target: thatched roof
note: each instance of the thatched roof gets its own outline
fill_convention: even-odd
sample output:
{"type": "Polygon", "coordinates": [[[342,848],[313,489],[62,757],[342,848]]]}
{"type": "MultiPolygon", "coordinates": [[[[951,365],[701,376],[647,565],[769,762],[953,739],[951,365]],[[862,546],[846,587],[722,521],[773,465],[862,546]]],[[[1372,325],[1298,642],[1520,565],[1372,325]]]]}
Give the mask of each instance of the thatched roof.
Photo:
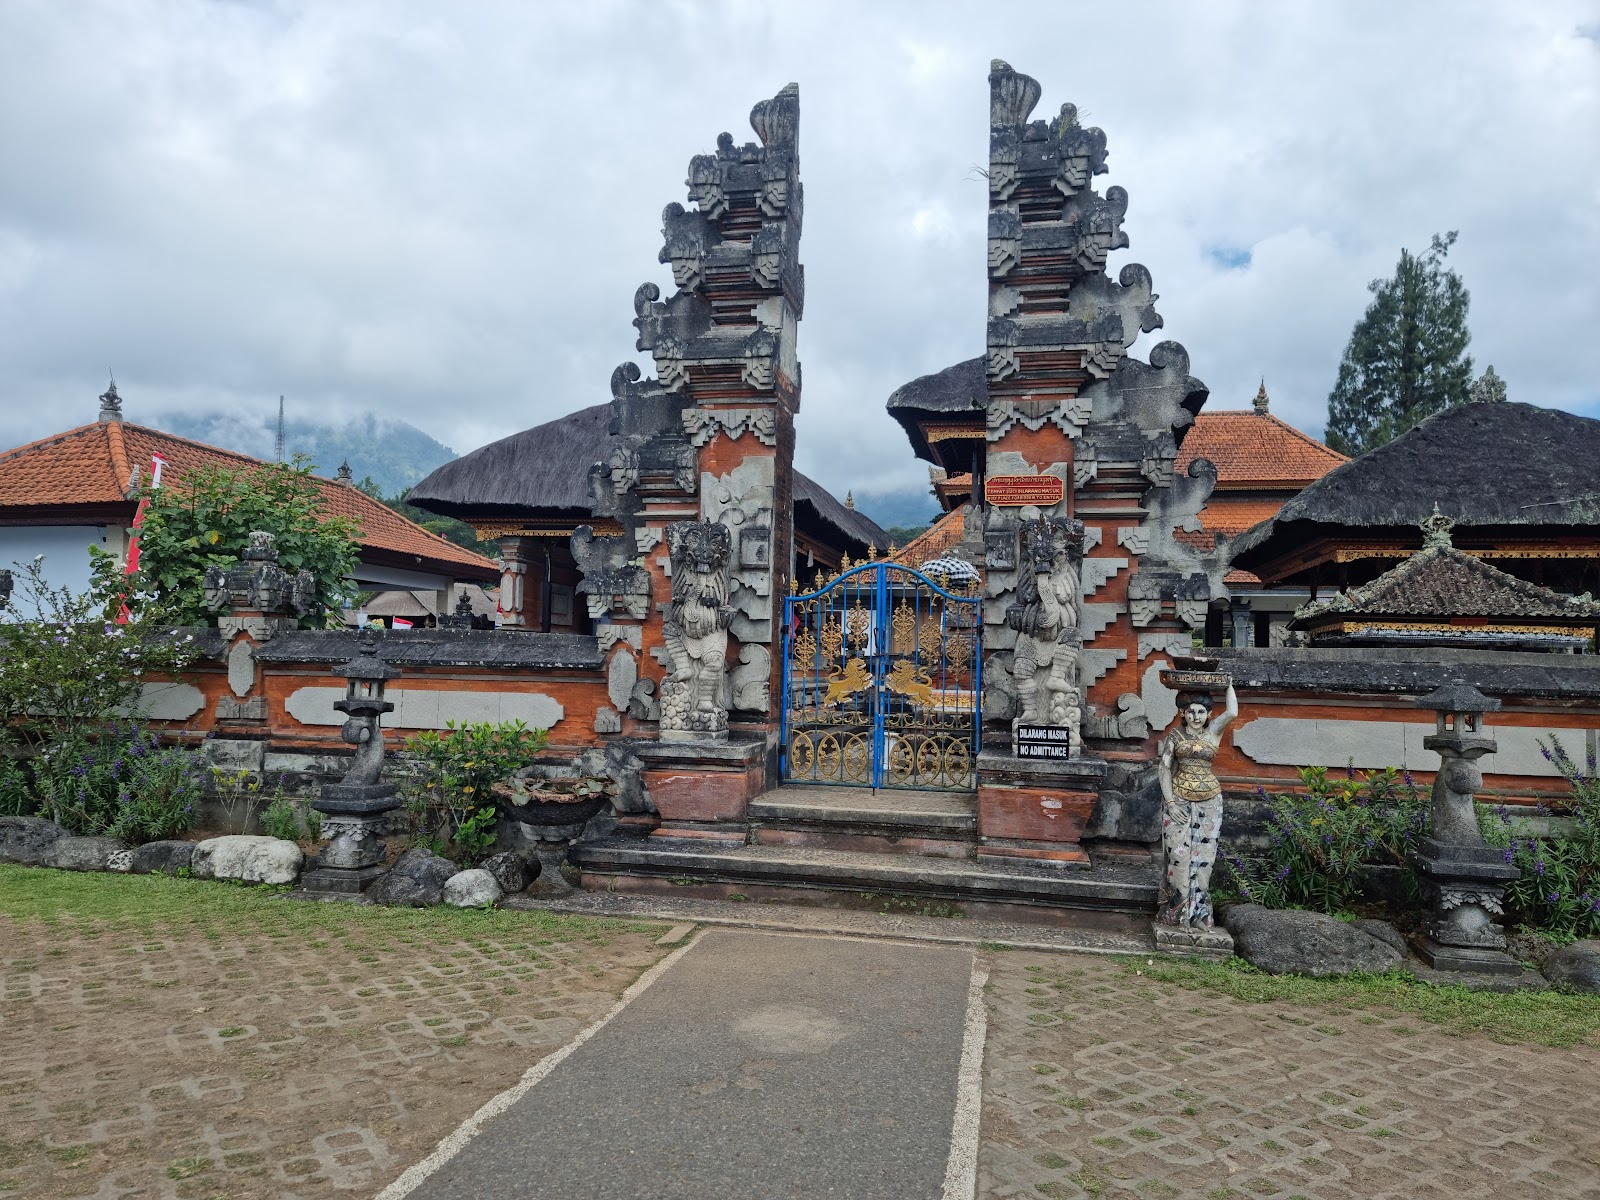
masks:
{"type": "MultiPolygon", "coordinates": [[[[612,448],[610,403],[587,408],[483,446],[438,468],[411,489],[405,500],[423,509],[449,516],[502,516],[527,519],[535,515],[579,519],[592,513],[588,482],[591,465],[606,461],[612,448]]],[[[860,554],[870,545],[886,548],[888,533],[860,512],[848,509],[818,484],[796,470],[793,490],[796,509],[807,506],[807,515],[854,543],[852,553],[860,554]]]]}
{"type": "Polygon", "coordinates": [[[824,524],[841,533],[857,545],[851,548],[854,555],[858,556],[871,546],[881,552],[887,548],[891,535],[863,514],[842,504],[830,493],[808,477],[795,470],[793,477],[793,500],[797,518],[802,518],[802,506],[808,506],[810,515],[824,524]]]}
{"type": "Polygon", "coordinates": [[[937,420],[980,419],[988,395],[984,357],[980,356],[956,364],[941,371],[915,378],[894,391],[887,401],[887,410],[903,427],[917,456],[927,461],[939,463],[939,459],[928,444],[919,423],[929,419],[937,420]]]}
{"type": "Polygon", "coordinates": [[[608,403],[586,408],[486,445],[441,466],[414,486],[405,497],[408,503],[444,515],[520,515],[536,509],[554,515],[587,515],[590,508],[588,482],[590,466],[606,459],[610,451],[612,406],[608,403]]]}
{"type": "Polygon", "coordinates": [[[1474,527],[1535,526],[1600,526],[1600,421],[1521,403],[1471,403],[1434,415],[1389,443],[1332,470],[1284,504],[1276,516],[1243,533],[1231,549],[1233,566],[1248,569],[1271,562],[1310,536],[1333,529],[1419,527],[1436,506],[1462,530],[1474,527]]]}

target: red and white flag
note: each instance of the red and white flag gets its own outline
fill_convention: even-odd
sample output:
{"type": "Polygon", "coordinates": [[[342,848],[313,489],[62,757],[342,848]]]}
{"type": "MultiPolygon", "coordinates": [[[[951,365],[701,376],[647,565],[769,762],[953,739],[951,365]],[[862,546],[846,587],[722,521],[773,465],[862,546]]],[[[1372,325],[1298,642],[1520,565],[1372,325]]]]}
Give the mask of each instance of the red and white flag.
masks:
{"type": "Polygon", "coordinates": [[[413,622],[405,618],[396,616],[391,618],[390,627],[397,630],[413,628],[413,622]]]}
{"type": "MultiPolygon", "coordinates": [[[[132,523],[125,563],[125,575],[132,576],[138,569],[140,558],[139,533],[148,505],[148,496],[142,496],[138,504],[132,523]]],[[[165,458],[159,453],[152,453],[150,489],[160,488],[163,468],[166,462],[165,458]]],[[[116,621],[120,624],[126,624],[130,615],[126,602],[121,605],[116,621]]]]}

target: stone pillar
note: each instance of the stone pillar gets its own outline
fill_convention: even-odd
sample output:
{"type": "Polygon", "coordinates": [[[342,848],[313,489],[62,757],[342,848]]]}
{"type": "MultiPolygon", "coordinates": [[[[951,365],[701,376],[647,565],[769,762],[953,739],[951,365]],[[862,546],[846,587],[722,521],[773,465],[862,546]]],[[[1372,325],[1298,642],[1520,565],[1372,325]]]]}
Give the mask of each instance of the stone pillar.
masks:
{"type": "Polygon", "coordinates": [[[1253,615],[1251,602],[1244,598],[1233,598],[1230,602],[1230,613],[1232,629],[1232,642],[1234,650],[1250,648],[1254,643],[1253,615]]]}
{"type": "MultiPolygon", "coordinates": [[[[1189,649],[1192,629],[1203,627],[1211,598],[1223,595],[1221,563],[1181,543],[1173,534],[1192,527],[1216,480],[1212,465],[1201,459],[1182,477],[1173,471],[1179,444],[1208,393],[1188,372],[1188,353],[1174,341],[1153,346],[1148,364],[1128,355],[1137,337],[1160,327],[1150,271],[1138,264],[1125,265],[1114,280],[1106,272],[1107,255],[1130,244],[1122,226],[1129,199],[1121,187],[1096,192],[1093,179],[1106,171],[1106,134],[1081,124],[1071,103],[1046,121],[1029,120],[1042,91],[1038,82],[996,59],[991,68],[985,434],[987,446],[982,485],[985,573],[983,699],[985,746],[978,763],[980,853],[1003,852],[1059,863],[1087,863],[1078,842],[1086,827],[1117,841],[1150,837],[1133,800],[1154,787],[1154,746],[1143,695],[1158,666],[1189,649]],[[1079,523],[1082,557],[1076,565],[1075,594],[1059,598],[1076,611],[1073,677],[1063,681],[1073,693],[1083,747],[1070,770],[1019,756],[1024,738],[1012,745],[1013,721],[1032,712],[1039,670],[1037,637],[1028,634],[1046,584],[1023,533],[1042,520],[1079,523]],[[1114,788],[1123,799],[1101,804],[1102,788],[1114,788]]],[[[1047,754],[1052,738],[1040,735],[1033,752],[1047,754]]]]}
{"type": "Polygon", "coordinates": [[[313,866],[301,876],[300,891],[309,895],[356,896],[382,873],[383,844],[377,839],[383,816],[401,805],[395,785],[382,782],[384,748],[380,716],[395,707],[383,697],[387,684],[402,673],[379,659],[375,637],[369,633],[363,638],[359,655],[333,673],[347,678],[347,695],[333,706],[348,716],[341,729],[341,738],[356,748],[350,768],[338,783],[324,784],[312,807],[324,815],[323,834],[326,845],[313,866]]]}
{"type": "Polygon", "coordinates": [[[498,623],[501,628],[521,629],[526,627],[525,612],[525,583],[528,566],[526,541],[519,537],[510,536],[499,539],[502,572],[498,605],[498,623]]]}
{"type": "Polygon", "coordinates": [[[1436,733],[1425,738],[1424,747],[1438,753],[1441,760],[1432,791],[1432,835],[1423,840],[1413,860],[1426,881],[1429,912],[1417,946],[1422,958],[1437,970],[1520,976],[1522,966],[1506,952],[1506,939],[1499,926],[1504,884],[1519,876],[1519,870],[1505,861],[1504,851],[1485,843],[1475,815],[1474,794],[1483,785],[1478,759],[1497,750],[1497,739],[1483,731],[1483,715],[1500,709],[1500,701],[1486,696],[1469,684],[1450,684],[1418,699],[1418,705],[1437,712],[1436,733]]]}

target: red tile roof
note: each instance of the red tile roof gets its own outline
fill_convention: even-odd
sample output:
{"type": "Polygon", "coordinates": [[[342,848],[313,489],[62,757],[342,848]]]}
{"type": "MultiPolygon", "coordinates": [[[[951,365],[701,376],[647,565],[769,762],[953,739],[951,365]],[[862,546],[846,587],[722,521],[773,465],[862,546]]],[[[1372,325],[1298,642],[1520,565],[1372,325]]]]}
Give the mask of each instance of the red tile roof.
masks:
{"type": "MultiPolygon", "coordinates": [[[[213,464],[238,470],[261,464],[261,460],[121,420],[83,426],[0,453],[0,517],[50,510],[65,516],[75,507],[130,504],[130,492],[148,480],[152,453],[165,457],[164,482],[170,482],[199,467],[213,464]]],[[[491,561],[420,527],[354,487],[315,476],[329,513],[352,518],[360,524],[362,549],[422,560],[421,566],[467,578],[497,579],[499,571],[491,561]]]]}
{"type": "Polygon", "coordinates": [[[964,529],[964,514],[962,506],[941,516],[925,531],[896,551],[893,557],[897,561],[914,567],[943,555],[962,540],[964,529]]]}
{"type": "Polygon", "coordinates": [[[1222,489],[1265,489],[1302,488],[1349,459],[1269,413],[1259,413],[1253,410],[1201,411],[1187,433],[1174,467],[1183,474],[1194,459],[1203,457],[1213,462],[1218,469],[1218,486],[1222,489]]]}

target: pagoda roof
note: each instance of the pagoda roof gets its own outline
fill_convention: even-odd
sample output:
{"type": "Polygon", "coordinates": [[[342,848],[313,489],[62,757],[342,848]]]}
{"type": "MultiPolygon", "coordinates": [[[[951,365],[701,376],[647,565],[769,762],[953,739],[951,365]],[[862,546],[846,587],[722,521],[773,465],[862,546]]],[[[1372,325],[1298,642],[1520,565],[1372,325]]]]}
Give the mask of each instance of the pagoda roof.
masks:
{"type": "Polygon", "coordinates": [[[1233,547],[1233,566],[1250,569],[1268,565],[1328,530],[1400,532],[1420,525],[1436,505],[1461,527],[1600,527],[1600,480],[1594,464],[1600,460],[1600,421],[1521,403],[1469,403],[1432,416],[1386,444],[1333,469],[1283,505],[1278,514],[1243,533],[1233,547]]]}
{"type": "Polygon", "coordinates": [[[1439,622],[1462,617],[1514,624],[1592,624],[1600,619],[1600,601],[1565,595],[1518,578],[1448,544],[1431,544],[1366,584],[1302,608],[1291,621],[1292,627],[1314,629],[1335,620],[1376,619],[1439,622]]]}

